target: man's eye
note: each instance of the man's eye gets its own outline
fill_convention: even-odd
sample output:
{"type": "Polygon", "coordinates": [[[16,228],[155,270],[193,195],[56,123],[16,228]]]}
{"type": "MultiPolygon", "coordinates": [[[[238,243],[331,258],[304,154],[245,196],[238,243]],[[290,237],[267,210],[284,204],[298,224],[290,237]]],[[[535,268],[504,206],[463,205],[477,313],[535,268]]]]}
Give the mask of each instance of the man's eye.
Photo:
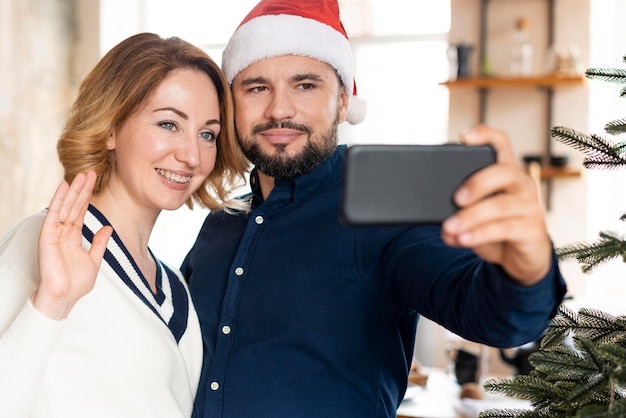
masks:
{"type": "Polygon", "coordinates": [[[161,122],[159,125],[163,128],[171,131],[176,129],[176,124],[172,122],[161,122]]]}
{"type": "Polygon", "coordinates": [[[264,86],[255,86],[257,87],[253,87],[248,91],[253,92],[262,92],[266,90],[266,87],[264,86]]]}
{"type": "Polygon", "coordinates": [[[315,85],[310,83],[303,83],[305,84],[301,84],[300,87],[302,89],[307,90],[315,88],[315,85]]]}

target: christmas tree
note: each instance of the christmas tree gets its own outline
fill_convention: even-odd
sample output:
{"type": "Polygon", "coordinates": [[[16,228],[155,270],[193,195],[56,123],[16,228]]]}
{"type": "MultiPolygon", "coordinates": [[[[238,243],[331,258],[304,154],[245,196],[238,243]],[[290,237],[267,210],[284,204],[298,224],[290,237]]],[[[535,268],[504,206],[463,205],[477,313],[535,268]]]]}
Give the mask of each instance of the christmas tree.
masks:
{"type": "MultiPolygon", "coordinates": [[[[518,375],[512,378],[487,380],[484,390],[531,401],[531,410],[493,409],[481,412],[478,418],[531,417],[553,418],[570,417],[626,417],[626,316],[614,316],[600,310],[581,308],[577,313],[562,305],[541,340],[540,350],[532,354],[529,359],[534,368],[528,375],[518,375]]],[[[566,127],[558,126],[551,128],[551,137],[586,154],[583,164],[587,169],[609,169],[626,168],[626,141],[619,142],[616,137],[626,132],[626,118],[608,122],[605,127],[606,136],[583,133],[566,127]]],[[[556,249],[560,260],[573,259],[581,263],[583,272],[589,273],[600,264],[620,258],[626,263],[626,238],[615,232],[607,231],[600,233],[597,240],[579,242],[556,249]]],[[[584,73],[587,78],[622,84],[620,97],[626,97],[626,69],[612,68],[590,68],[584,73]]],[[[621,214],[620,221],[626,220],[626,214],[621,214]]]]}

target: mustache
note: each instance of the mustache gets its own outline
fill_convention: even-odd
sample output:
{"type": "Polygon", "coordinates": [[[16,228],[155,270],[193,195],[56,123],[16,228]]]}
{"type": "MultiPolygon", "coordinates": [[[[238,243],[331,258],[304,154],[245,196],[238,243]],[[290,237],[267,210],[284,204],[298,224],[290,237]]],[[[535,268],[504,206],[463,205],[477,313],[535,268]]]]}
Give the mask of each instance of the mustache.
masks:
{"type": "Polygon", "coordinates": [[[290,129],[300,131],[306,133],[310,135],[313,132],[309,126],[303,124],[299,124],[291,121],[284,121],[280,122],[276,121],[271,121],[266,124],[256,125],[252,130],[252,134],[255,135],[264,131],[272,129],[290,129]]]}

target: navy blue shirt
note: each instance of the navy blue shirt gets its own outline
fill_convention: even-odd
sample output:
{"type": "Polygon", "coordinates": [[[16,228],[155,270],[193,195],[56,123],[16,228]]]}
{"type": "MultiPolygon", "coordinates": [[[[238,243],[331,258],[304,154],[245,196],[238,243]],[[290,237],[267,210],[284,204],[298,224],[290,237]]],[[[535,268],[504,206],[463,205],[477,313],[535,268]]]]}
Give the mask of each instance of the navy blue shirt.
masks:
{"type": "Polygon", "coordinates": [[[193,417],[248,417],[393,417],[406,389],[418,317],[422,314],[467,339],[497,347],[513,347],[534,340],[544,331],[566,291],[555,257],[551,271],[541,283],[527,289],[513,284],[500,267],[480,261],[471,251],[446,246],[441,240],[439,226],[399,227],[356,227],[344,225],[339,218],[341,179],[346,147],[341,145],[333,156],[312,172],[289,181],[277,181],[267,201],[263,201],[255,172],[251,176],[253,193],[252,212],[245,214],[209,213],[195,244],[182,265],[201,324],[204,343],[204,364],[193,417]]]}

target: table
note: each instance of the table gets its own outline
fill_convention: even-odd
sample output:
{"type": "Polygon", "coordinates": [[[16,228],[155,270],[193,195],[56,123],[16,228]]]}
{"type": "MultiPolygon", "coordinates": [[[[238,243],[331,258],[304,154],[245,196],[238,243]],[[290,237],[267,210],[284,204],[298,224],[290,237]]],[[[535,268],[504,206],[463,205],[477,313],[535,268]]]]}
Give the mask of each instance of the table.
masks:
{"type": "Polygon", "coordinates": [[[429,376],[425,387],[414,385],[410,385],[403,401],[397,411],[398,418],[455,418],[459,417],[454,408],[454,401],[459,398],[460,387],[456,382],[454,375],[438,369],[430,369],[424,368],[424,372],[429,376]]]}
{"type": "Polygon", "coordinates": [[[475,418],[481,410],[495,408],[503,408],[530,409],[530,402],[514,399],[497,394],[486,393],[483,400],[467,399],[460,400],[460,387],[457,383],[453,374],[437,369],[424,368],[424,372],[429,375],[426,386],[410,385],[403,401],[397,411],[397,418],[475,418]]]}

